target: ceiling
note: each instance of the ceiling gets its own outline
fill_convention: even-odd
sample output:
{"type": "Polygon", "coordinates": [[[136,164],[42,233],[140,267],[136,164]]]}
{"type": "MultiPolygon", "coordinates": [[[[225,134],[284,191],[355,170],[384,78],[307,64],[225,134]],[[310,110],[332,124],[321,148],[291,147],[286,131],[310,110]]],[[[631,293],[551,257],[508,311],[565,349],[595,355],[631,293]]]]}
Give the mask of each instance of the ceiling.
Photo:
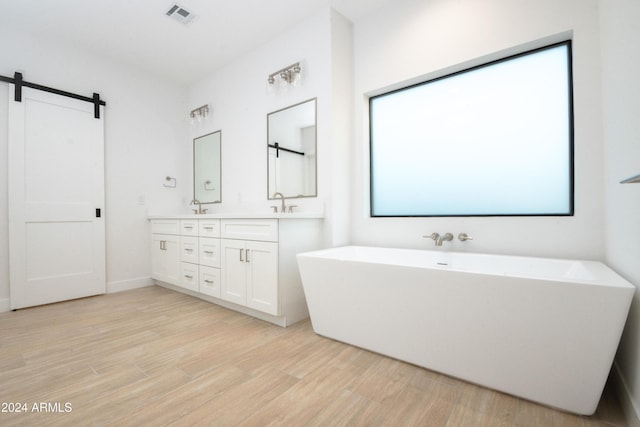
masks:
{"type": "Polygon", "coordinates": [[[33,36],[87,50],[116,61],[133,65],[183,84],[195,82],[243,54],[265,43],[305,18],[330,6],[353,21],[391,0],[180,0],[173,2],[169,0],[0,0],[0,26],[27,32],[33,36]],[[175,3],[192,12],[196,16],[188,26],[166,17],[165,12],[175,3]]]}

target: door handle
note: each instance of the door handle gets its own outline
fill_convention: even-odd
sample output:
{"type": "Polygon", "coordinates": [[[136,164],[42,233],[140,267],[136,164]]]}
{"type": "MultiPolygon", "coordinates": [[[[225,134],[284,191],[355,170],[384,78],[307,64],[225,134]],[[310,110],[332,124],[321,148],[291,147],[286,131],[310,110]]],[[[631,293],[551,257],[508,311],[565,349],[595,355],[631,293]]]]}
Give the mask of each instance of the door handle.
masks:
{"type": "Polygon", "coordinates": [[[243,256],[244,250],[245,249],[240,249],[240,262],[244,262],[243,256]]]}
{"type": "Polygon", "coordinates": [[[249,256],[250,250],[248,249],[246,249],[246,262],[249,263],[250,261],[249,256]]]}

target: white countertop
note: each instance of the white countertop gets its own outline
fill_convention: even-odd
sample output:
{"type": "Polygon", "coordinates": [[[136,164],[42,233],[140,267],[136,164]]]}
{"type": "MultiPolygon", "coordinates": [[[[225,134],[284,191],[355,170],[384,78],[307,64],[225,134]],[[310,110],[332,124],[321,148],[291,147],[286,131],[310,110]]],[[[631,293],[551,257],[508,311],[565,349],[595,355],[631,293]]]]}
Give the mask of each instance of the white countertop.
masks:
{"type": "Polygon", "coordinates": [[[250,212],[238,213],[228,212],[230,213],[185,214],[165,215],[167,214],[157,215],[148,215],[148,220],[161,219],[320,219],[324,218],[324,213],[320,212],[305,212],[283,213],[264,213],[250,212]]]}

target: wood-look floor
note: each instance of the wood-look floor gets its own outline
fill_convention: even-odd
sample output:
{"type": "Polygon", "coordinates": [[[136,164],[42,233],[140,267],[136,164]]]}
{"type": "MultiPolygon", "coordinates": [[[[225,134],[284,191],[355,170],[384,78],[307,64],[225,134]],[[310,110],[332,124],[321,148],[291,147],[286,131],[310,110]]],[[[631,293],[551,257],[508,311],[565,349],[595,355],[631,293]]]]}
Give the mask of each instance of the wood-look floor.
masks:
{"type": "Polygon", "coordinates": [[[285,329],[158,286],[141,289],[0,314],[0,409],[10,410],[9,404],[27,404],[27,413],[0,412],[0,425],[94,426],[189,426],[193,425],[298,426],[357,425],[388,426],[626,426],[620,407],[607,389],[595,415],[591,417],[575,416],[447,377],[421,368],[315,335],[308,320],[285,329]]]}

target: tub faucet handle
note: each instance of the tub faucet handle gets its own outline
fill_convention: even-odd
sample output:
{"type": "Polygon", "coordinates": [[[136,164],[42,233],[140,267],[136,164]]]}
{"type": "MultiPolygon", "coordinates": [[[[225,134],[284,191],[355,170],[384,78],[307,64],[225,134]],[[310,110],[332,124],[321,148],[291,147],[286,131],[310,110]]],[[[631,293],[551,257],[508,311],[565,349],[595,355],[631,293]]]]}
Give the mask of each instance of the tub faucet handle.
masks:
{"type": "Polygon", "coordinates": [[[435,232],[429,235],[423,235],[422,237],[424,238],[431,239],[435,241],[437,241],[440,237],[439,233],[435,232]]]}
{"type": "Polygon", "coordinates": [[[473,237],[467,235],[467,233],[461,233],[458,235],[458,239],[461,241],[473,240],[473,237]]]}

